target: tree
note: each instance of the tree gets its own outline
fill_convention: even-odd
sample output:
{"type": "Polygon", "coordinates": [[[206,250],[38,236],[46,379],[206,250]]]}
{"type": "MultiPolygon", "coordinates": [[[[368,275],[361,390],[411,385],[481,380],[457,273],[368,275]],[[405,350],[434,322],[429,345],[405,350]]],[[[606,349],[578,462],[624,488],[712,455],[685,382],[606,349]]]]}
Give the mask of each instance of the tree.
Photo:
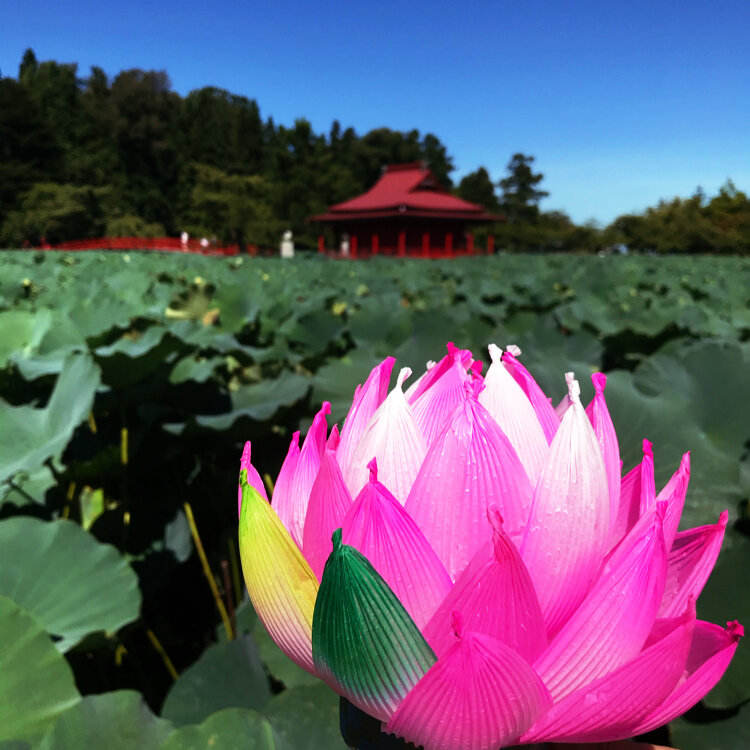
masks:
{"type": "Polygon", "coordinates": [[[195,176],[191,196],[191,205],[185,228],[193,235],[216,236],[223,241],[237,242],[241,247],[248,243],[275,246],[281,232],[280,224],[271,212],[267,198],[268,186],[261,176],[231,175],[212,166],[196,163],[191,166],[195,176]]]}
{"type": "Polygon", "coordinates": [[[21,195],[35,183],[49,178],[59,170],[62,155],[37,103],[30,97],[26,88],[13,79],[4,78],[0,80],[0,225],[3,220],[3,214],[14,206],[21,195]]]}
{"type": "Polygon", "coordinates": [[[495,192],[495,186],[491,180],[488,171],[483,167],[481,167],[473,172],[464,176],[461,180],[455,192],[457,196],[465,200],[482,205],[489,211],[493,212],[500,210],[500,204],[497,196],[495,192]]]}
{"type": "Polygon", "coordinates": [[[507,166],[509,175],[498,182],[502,191],[501,206],[511,223],[529,221],[533,221],[539,217],[539,201],[550,194],[546,191],[541,190],[537,187],[543,179],[543,173],[533,173],[531,166],[536,158],[516,152],[507,166]]]}
{"type": "Polygon", "coordinates": [[[123,206],[129,212],[142,217],[148,222],[158,222],[164,224],[168,231],[174,231],[174,207],[177,201],[176,188],[179,169],[179,158],[175,142],[177,127],[177,117],[181,103],[179,96],[171,91],[167,73],[133,69],[119,73],[112,83],[107,111],[108,125],[118,153],[118,171],[122,174],[123,182],[120,190],[123,206]]]}
{"type": "Polygon", "coordinates": [[[24,240],[38,241],[43,238],[52,243],[74,238],[101,235],[104,228],[100,205],[103,190],[85,186],[51,183],[36,183],[21,199],[19,209],[9,213],[0,231],[0,237],[6,246],[20,246],[24,240]]]}
{"type": "Polygon", "coordinates": [[[175,142],[186,164],[197,162],[210,165],[229,172],[257,174],[262,168],[264,144],[263,139],[263,126],[257,102],[214,87],[207,87],[191,92],[181,103],[178,125],[175,134],[175,142]]]}
{"type": "Polygon", "coordinates": [[[33,49],[27,48],[24,53],[19,68],[19,80],[22,80],[27,75],[36,73],[38,69],[38,62],[33,49]]]}

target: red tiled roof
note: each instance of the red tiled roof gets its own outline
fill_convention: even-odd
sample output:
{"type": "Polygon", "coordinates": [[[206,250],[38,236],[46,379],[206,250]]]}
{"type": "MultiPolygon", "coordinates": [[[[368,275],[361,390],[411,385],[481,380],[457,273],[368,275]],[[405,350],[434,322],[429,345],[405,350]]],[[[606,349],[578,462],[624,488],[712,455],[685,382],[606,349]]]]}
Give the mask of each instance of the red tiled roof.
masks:
{"type": "Polygon", "coordinates": [[[419,163],[389,165],[376,184],[366,192],[356,197],[330,207],[325,214],[311,217],[312,220],[322,221],[395,215],[430,216],[441,218],[462,218],[471,221],[494,221],[503,218],[489,214],[483,206],[466,201],[450,194],[437,181],[430,171],[419,163]]]}

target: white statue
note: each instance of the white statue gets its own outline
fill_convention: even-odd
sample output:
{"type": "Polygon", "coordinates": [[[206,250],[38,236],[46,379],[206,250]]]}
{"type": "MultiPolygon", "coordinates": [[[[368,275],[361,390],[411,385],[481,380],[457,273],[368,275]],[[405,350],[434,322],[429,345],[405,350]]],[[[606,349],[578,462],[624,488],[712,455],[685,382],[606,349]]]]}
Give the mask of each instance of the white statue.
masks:
{"type": "Polygon", "coordinates": [[[292,232],[288,230],[283,233],[280,245],[280,257],[285,258],[294,258],[294,245],[292,232]]]}

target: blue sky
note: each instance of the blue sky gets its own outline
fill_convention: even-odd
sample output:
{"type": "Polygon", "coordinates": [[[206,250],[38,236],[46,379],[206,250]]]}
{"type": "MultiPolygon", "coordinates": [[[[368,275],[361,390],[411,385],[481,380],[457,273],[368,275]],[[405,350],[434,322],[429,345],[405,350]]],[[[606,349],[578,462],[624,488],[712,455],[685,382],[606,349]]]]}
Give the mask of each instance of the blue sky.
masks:
{"type": "Polygon", "coordinates": [[[711,196],[729,176],[741,190],[750,191],[750,2],[746,0],[683,1],[465,0],[461,3],[381,0],[377,2],[200,2],[196,0],[130,0],[126,3],[74,2],[67,0],[5,0],[0,9],[0,71],[15,77],[24,48],[33,47],[38,58],[77,63],[82,77],[96,64],[112,75],[131,67],[166,70],[179,94],[211,84],[258,100],[262,115],[285,125],[305,116],[318,132],[328,130],[334,118],[362,133],[379,126],[436,133],[455,160],[454,180],[484,164],[497,181],[514,151],[534,155],[550,195],[543,207],[567,211],[577,222],[594,219],[605,224],[621,213],[641,210],[662,198],[690,195],[699,184],[711,196]]]}

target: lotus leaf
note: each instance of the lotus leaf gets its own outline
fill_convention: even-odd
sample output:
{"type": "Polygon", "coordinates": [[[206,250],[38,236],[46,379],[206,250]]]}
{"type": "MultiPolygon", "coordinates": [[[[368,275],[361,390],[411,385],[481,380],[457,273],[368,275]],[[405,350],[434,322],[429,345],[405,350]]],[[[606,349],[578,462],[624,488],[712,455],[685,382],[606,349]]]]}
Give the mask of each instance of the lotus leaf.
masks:
{"type": "Polygon", "coordinates": [[[82,750],[86,748],[106,748],[110,750],[158,750],[172,731],[172,724],[154,715],[137,692],[130,689],[84,697],[77,705],[62,715],[44,737],[38,750],[82,750]]]}
{"type": "Polygon", "coordinates": [[[18,740],[37,741],[58,716],[76,704],[80,698],[74,682],[73,674],[66,660],[55,647],[39,621],[31,614],[7,597],[0,595],[0,711],[0,740],[18,740]]]}
{"type": "Polygon", "coordinates": [[[266,717],[252,710],[237,708],[229,708],[214,713],[197,726],[185,726],[175,730],[161,746],[159,750],[205,750],[248,747],[254,750],[297,750],[280,739],[280,738],[266,717]]]}
{"type": "Polygon", "coordinates": [[[34,615],[56,640],[59,651],[67,651],[89,634],[98,631],[113,632],[139,616],[141,598],[137,578],[128,564],[114,548],[100,543],[75,523],[63,520],[48,522],[26,517],[12,517],[0,521],[0,594],[11,597],[34,615]]]}
{"type": "Polygon", "coordinates": [[[274,697],[265,708],[264,712],[279,735],[288,745],[296,750],[318,750],[322,748],[329,750],[345,750],[346,746],[340,734],[339,721],[339,698],[324,683],[320,682],[316,685],[293,687],[274,697]]]}
{"type": "Polygon", "coordinates": [[[95,393],[100,381],[99,370],[88,355],[79,354],[66,357],[62,370],[57,380],[48,404],[45,408],[36,408],[27,405],[13,406],[0,400],[0,423],[3,427],[0,443],[0,481],[6,480],[19,471],[36,472],[47,459],[59,460],[76,427],[87,418],[92,406],[95,393]]]}
{"type": "Polygon", "coordinates": [[[262,709],[271,697],[269,686],[256,646],[248,635],[235,640],[213,645],[206,650],[199,660],[183,673],[168,693],[161,714],[179,726],[199,723],[218,710],[234,707],[241,708],[262,709]]]}

